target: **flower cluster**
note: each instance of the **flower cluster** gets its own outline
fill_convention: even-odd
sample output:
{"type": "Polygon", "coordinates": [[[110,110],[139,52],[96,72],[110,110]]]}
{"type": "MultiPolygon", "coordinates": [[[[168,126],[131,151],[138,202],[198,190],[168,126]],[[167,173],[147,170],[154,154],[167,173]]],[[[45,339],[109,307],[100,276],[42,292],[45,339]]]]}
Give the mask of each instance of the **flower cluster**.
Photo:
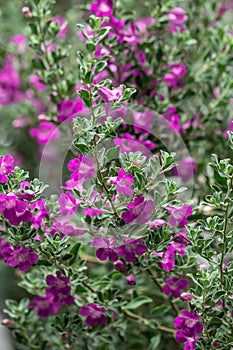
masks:
{"type": "Polygon", "coordinates": [[[184,350],[194,350],[196,345],[196,341],[200,338],[199,334],[202,332],[203,328],[203,324],[199,321],[200,317],[194,312],[193,311],[181,310],[181,314],[184,316],[179,316],[175,318],[174,323],[174,327],[178,329],[176,333],[176,341],[179,343],[185,343],[185,345],[184,350]]]}
{"type": "Polygon", "coordinates": [[[12,247],[9,242],[6,242],[1,236],[0,238],[0,260],[4,260],[5,263],[9,266],[13,267],[17,267],[21,271],[27,271],[33,266],[31,265],[36,265],[38,261],[38,255],[34,252],[32,252],[29,248],[16,246],[12,247]]]}
{"type": "Polygon", "coordinates": [[[56,277],[52,275],[48,275],[46,278],[46,282],[48,286],[46,289],[46,296],[36,296],[33,301],[29,302],[29,307],[34,308],[39,317],[44,318],[48,317],[51,314],[56,314],[61,307],[65,304],[71,306],[74,302],[74,298],[70,295],[71,289],[69,285],[70,281],[68,277],[61,275],[60,271],[56,271],[56,277]]]}

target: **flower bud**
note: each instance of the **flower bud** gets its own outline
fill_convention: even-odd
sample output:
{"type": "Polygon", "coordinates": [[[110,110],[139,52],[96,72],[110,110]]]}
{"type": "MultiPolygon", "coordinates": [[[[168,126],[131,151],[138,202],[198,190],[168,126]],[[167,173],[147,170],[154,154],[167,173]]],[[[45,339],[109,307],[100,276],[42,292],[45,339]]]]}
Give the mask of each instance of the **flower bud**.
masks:
{"type": "Polygon", "coordinates": [[[126,277],[126,281],[128,285],[132,286],[136,284],[136,279],[134,275],[132,274],[131,274],[126,277]]]}
{"type": "Polygon", "coordinates": [[[180,297],[182,301],[189,301],[195,298],[196,297],[192,294],[184,292],[184,293],[181,294],[180,297]]]}
{"type": "Polygon", "coordinates": [[[122,272],[124,272],[126,268],[124,262],[120,260],[118,260],[114,262],[114,268],[119,271],[122,272]]]}
{"type": "Polygon", "coordinates": [[[2,321],[2,325],[8,327],[13,327],[15,324],[15,322],[9,319],[3,319],[2,321]]]}
{"type": "Polygon", "coordinates": [[[25,17],[32,17],[32,13],[30,9],[31,8],[24,6],[26,7],[23,7],[21,11],[22,13],[25,17]]]}

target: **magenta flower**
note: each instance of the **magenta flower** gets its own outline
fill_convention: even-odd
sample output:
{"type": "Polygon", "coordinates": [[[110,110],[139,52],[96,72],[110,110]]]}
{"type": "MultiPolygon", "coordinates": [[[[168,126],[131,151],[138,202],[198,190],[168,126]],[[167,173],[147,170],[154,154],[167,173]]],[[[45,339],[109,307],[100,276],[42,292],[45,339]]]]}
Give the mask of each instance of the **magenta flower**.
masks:
{"type": "Polygon", "coordinates": [[[14,167],[12,166],[14,162],[14,158],[9,154],[7,154],[2,158],[0,158],[0,183],[6,183],[8,180],[7,174],[12,174],[13,172],[14,167]]]}
{"type": "Polygon", "coordinates": [[[16,194],[19,199],[23,199],[29,201],[30,201],[36,197],[36,193],[35,195],[34,191],[30,190],[30,186],[31,186],[30,182],[26,181],[22,181],[24,182],[21,182],[19,190],[21,191],[16,193],[16,194]]]}
{"type": "Polygon", "coordinates": [[[84,212],[84,215],[86,215],[90,217],[94,217],[99,215],[99,214],[103,213],[103,210],[96,208],[85,208],[83,212],[84,212]]]}
{"type": "Polygon", "coordinates": [[[104,315],[104,308],[97,305],[93,303],[91,303],[87,305],[89,306],[82,306],[80,309],[80,316],[85,317],[86,317],[86,320],[85,321],[87,325],[92,326],[98,325],[102,326],[103,325],[107,322],[107,318],[104,315]]]}
{"type": "Polygon", "coordinates": [[[32,212],[32,222],[34,227],[37,228],[40,226],[44,226],[43,218],[44,219],[48,219],[49,217],[48,212],[46,208],[46,204],[45,200],[40,199],[30,204],[30,208],[32,212]]]}
{"type": "Polygon", "coordinates": [[[181,80],[185,75],[186,71],[186,65],[183,63],[177,63],[169,65],[171,67],[171,71],[165,74],[162,80],[168,87],[172,89],[176,89],[180,87],[182,87],[181,80]]]}
{"type": "Polygon", "coordinates": [[[224,132],[224,136],[225,138],[229,138],[228,131],[229,131],[233,132],[233,120],[230,120],[229,122],[228,129],[224,132]]]}
{"type": "Polygon", "coordinates": [[[23,101],[25,97],[20,90],[20,79],[19,75],[12,62],[12,58],[8,56],[5,61],[5,64],[1,70],[0,68],[0,105],[7,106],[12,105],[10,104],[18,103],[23,101]]]}
{"type": "Polygon", "coordinates": [[[7,265],[12,267],[16,267],[16,266],[22,271],[28,271],[31,267],[33,265],[37,264],[38,260],[38,256],[35,252],[31,252],[29,248],[15,246],[11,252],[11,255],[6,260],[7,265]]]}
{"type": "Polygon", "coordinates": [[[28,204],[27,202],[23,200],[19,200],[15,194],[14,193],[13,193],[6,194],[0,194],[0,212],[3,213],[4,217],[9,221],[11,225],[17,226],[22,222],[30,222],[32,219],[32,215],[30,211],[28,209],[28,204]]]}
{"type": "Polygon", "coordinates": [[[196,173],[197,169],[196,162],[195,158],[191,157],[187,157],[183,159],[177,167],[170,171],[179,177],[185,182],[189,181],[189,179],[193,177],[194,173],[196,173]]]}
{"type": "Polygon", "coordinates": [[[64,121],[75,117],[78,112],[84,112],[84,106],[82,101],[81,98],[78,98],[76,102],[72,100],[65,100],[58,103],[57,108],[58,112],[57,119],[59,122],[63,122],[64,121]]]}
{"type": "Polygon", "coordinates": [[[159,228],[166,225],[166,221],[162,219],[156,219],[147,223],[149,224],[149,225],[151,229],[158,228],[159,228]]]}
{"type": "Polygon", "coordinates": [[[135,220],[138,225],[141,225],[145,223],[149,220],[149,216],[148,215],[153,212],[155,208],[155,204],[153,200],[144,201],[144,196],[139,196],[127,206],[128,210],[124,212],[123,211],[122,218],[127,224],[132,222],[135,220]]]}
{"type": "Polygon", "coordinates": [[[115,101],[120,100],[121,96],[122,96],[123,90],[122,86],[120,86],[112,90],[107,88],[103,86],[101,86],[98,90],[98,92],[102,99],[106,102],[115,101]]]}
{"type": "Polygon", "coordinates": [[[112,262],[117,261],[118,257],[116,250],[117,243],[115,238],[113,237],[108,238],[100,237],[94,237],[92,243],[93,247],[98,248],[96,251],[96,255],[99,260],[103,261],[107,259],[107,258],[112,262]]]}
{"type": "Polygon", "coordinates": [[[182,301],[186,302],[187,301],[193,300],[195,297],[195,295],[188,293],[185,292],[181,293],[180,297],[182,301]]]}
{"type": "Polygon", "coordinates": [[[64,221],[64,217],[57,217],[53,222],[52,230],[49,232],[52,236],[57,232],[59,233],[61,238],[62,238],[65,236],[79,236],[83,235],[86,231],[86,229],[81,227],[75,227],[68,222],[66,221],[64,221]]]}
{"type": "Polygon", "coordinates": [[[117,176],[118,177],[112,177],[110,181],[111,184],[115,184],[116,186],[116,191],[121,195],[125,195],[132,196],[134,192],[130,187],[134,184],[134,180],[132,175],[130,174],[125,174],[125,170],[122,168],[120,168],[120,170],[117,176]]]}
{"type": "Polygon", "coordinates": [[[12,249],[10,243],[6,241],[1,237],[0,238],[0,260],[2,260],[6,261],[11,255],[12,249]]]}
{"type": "Polygon", "coordinates": [[[53,16],[52,22],[58,22],[58,23],[60,30],[58,34],[57,33],[57,37],[62,37],[67,35],[68,31],[68,27],[69,27],[67,23],[66,19],[60,16],[55,16],[54,18],[53,16]]]}
{"type": "Polygon", "coordinates": [[[132,274],[131,274],[127,276],[126,279],[126,283],[131,286],[136,285],[136,279],[134,275],[132,274]]]}
{"type": "Polygon", "coordinates": [[[112,0],[97,0],[97,1],[92,3],[90,7],[90,12],[91,14],[95,14],[97,17],[112,16],[113,8],[113,4],[112,0]]]}
{"type": "Polygon", "coordinates": [[[173,246],[168,246],[167,249],[167,251],[162,253],[153,253],[154,256],[160,256],[162,259],[161,266],[168,272],[169,272],[174,268],[175,262],[173,259],[173,258],[175,255],[175,250],[173,246]]]}
{"type": "Polygon", "coordinates": [[[72,172],[71,178],[76,181],[79,180],[86,180],[91,178],[95,175],[96,171],[95,168],[94,163],[91,157],[86,156],[82,155],[79,155],[78,158],[75,158],[70,161],[68,165],[68,169],[71,173],[72,172]]]}
{"type": "Polygon", "coordinates": [[[56,272],[56,277],[52,275],[48,275],[46,278],[46,282],[49,287],[50,288],[46,288],[46,295],[52,295],[53,297],[53,301],[57,306],[61,307],[64,303],[69,306],[73,304],[74,302],[74,298],[70,295],[71,289],[70,284],[69,286],[70,281],[68,277],[64,276],[63,277],[59,271],[56,272]]]}
{"type": "Polygon", "coordinates": [[[118,247],[118,253],[120,256],[124,256],[126,261],[129,262],[135,262],[136,260],[136,255],[140,256],[144,254],[147,250],[147,248],[145,244],[141,243],[143,239],[144,238],[135,239],[137,240],[130,238],[125,238],[124,240],[124,244],[118,247]]]}
{"type": "Polygon", "coordinates": [[[174,327],[178,329],[179,329],[176,334],[176,341],[179,343],[186,343],[184,349],[185,350],[195,350],[196,341],[201,337],[197,335],[202,332],[203,328],[203,324],[199,321],[200,317],[194,312],[193,311],[181,310],[181,314],[184,316],[179,316],[174,319],[174,327]]]}
{"type": "Polygon", "coordinates": [[[138,140],[132,135],[128,133],[126,133],[122,136],[114,139],[115,144],[120,146],[121,153],[126,152],[135,152],[139,151],[144,155],[149,158],[151,156],[151,152],[147,151],[149,150],[153,150],[156,146],[153,142],[147,139],[148,138],[148,134],[142,134],[140,135],[138,140]]]}
{"type": "Polygon", "coordinates": [[[35,308],[36,313],[37,313],[40,318],[47,318],[49,315],[58,313],[59,307],[54,301],[52,295],[47,295],[45,296],[36,296],[32,302],[30,302],[28,306],[31,308],[35,308]]]}
{"type": "Polygon", "coordinates": [[[30,76],[29,81],[36,89],[37,90],[42,90],[40,91],[46,90],[46,86],[40,81],[40,77],[34,74],[30,76]]]}
{"type": "Polygon", "coordinates": [[[17,52],[21,54],[25,52],[27,48],[27,39],[26,39],[25,35],[18,33],[20,34],[17,34],[12,38],[10,42],[13,44],[15,44],[17,47],[17,52]]]}
{"type": "Polygon", "coordinates": [[[133,123],[134,127],[136,133],[146,132],[150,132],[155,115],[154,112],[147,110],[143,111],[145,112],[132,112],[133,123]]]}
{"type": "Polygon", "coordinates": [[[180,118],[179,114],[176,114],[176,107],[172,106],[167,109],[168,110],[164,113],[164,117],[169,121],[169,123],[173,130],[178,132],[182,131],[182,127],[180,122],[180,118]]]}
{"type": "Polygon", "coordinates": [[[58,139],[60,135],[59,131],[54,123],[45,121],[42,121],[37,127],[33,128],[30,129],[30,136],[36,140],[39,144],[43,145],[47,143],[49,141],[58,139]]]}
{"type": "Polygon", "coordinates": [[[66,192],[66,194],[61,194],[59,199],[58,202],[60,205],[60,211],[61,215],[66,216],[68,215],[69,216],[73,214],[76,210],[78,203],[75,197],[72,196],[70,192],[66,192]]]}
{"type": "Polygon", "coordinates": [[[188,286],[188,280],[183,278],[179,278],[167,277],[165,279],[166,284],[163,288],[163,292],[167,295],[172,295],[174,299],[180,297],[181,293],[181,290],[185,290],[188,286]]]}
{"type": "Polygon", "coordinates": [[[185,28],[183,24],[183,23],[187,21],[188,17],[185,15],[185,11],[181,8],[180,7],[176,7],[172,9],[170,13],[167,14],[167,18],[170,22],[168,26],[169,28],[170,33],[176,33],[179,29],[181,33],[184,32],[185,28]]]}
{"type": "Polygon", "coordinates": [[[172,245],[177,253],[183,256],[186,254],[184,248],[188,246],[190,242],[189,238],[187,236],[185,228],[184,227],[181,231],[177,232],[174,233],[174,238],[171,242],[172,245]]]}
{"type": "Polygon", "coordinates": [[[184,227],[188,222],[187,217],[191,215],[192,215],[192,207],[185,204],[181,207],[169,206],[166,208],[169,214],[171,215],[170,218],[169,222],[172,227],[174,227],[177,225],[181,226],[179,227],[184,227]]]}

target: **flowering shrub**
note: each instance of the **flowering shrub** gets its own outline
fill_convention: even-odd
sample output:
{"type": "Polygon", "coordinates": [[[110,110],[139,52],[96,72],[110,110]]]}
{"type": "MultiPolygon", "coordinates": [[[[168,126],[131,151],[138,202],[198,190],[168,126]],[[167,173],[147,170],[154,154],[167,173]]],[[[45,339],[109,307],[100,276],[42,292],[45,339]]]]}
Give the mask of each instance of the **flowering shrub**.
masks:
{"type": "Polygon", "coordinates": [[[233,182],[233,166],[231,158],[233,148],[231,79],[233,38],[229,18],[232,7],[231,1],[218,4],[215,0],[202,3],[198,0],[179,2],[172,0],[140,3],[133,6],[130,1],[99,0],[79,7],[86,20],[79,24],[75,39],[70,32],[76,20],[72,8],[67,9],[66,18],[60,15],[55,0],[27,0],[20,9],[25,22],[25,35],[19,33],[9,40],[9,44],[1,59],[0,80],[0,104],[9,117],[3,126],[11,124],[10,135],[20,141],[7,143],[7,138],[1,132],[0,185],[0,261],[16,270],[18,284],[28,295],[19,301],[6,300],[5,318],[1,322],[11,330],[17,349],[117,349],[216,349],[228,350],[233,348],[232,224],[233,220],[232,188],[233,182]]]}

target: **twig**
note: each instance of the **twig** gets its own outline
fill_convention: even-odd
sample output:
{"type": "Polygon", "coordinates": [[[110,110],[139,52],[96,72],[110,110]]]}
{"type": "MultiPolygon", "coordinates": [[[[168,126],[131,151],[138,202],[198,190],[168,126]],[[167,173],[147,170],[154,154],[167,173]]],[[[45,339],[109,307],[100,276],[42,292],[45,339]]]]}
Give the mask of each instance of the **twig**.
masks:
{"type": "MultiPolygon", "coordinates": [[[[150,320],[135,314],[125,309],[123,309],[123,311],[125,314],[127,316],[133,319],[135,319],[141,322],[149,324],[150,320]]],[[[170,328],[163,326],[158,326],[157,329],[162,331],[174,334],[176,333],[176,331],[170,328]]]]}
{"type": "Polygon", "coordinates": [[[94,289],[88,284],[87,285],[86,281],[82,281],[82,284],[89,289],[92,293],[96,293],[94,289]]]}

